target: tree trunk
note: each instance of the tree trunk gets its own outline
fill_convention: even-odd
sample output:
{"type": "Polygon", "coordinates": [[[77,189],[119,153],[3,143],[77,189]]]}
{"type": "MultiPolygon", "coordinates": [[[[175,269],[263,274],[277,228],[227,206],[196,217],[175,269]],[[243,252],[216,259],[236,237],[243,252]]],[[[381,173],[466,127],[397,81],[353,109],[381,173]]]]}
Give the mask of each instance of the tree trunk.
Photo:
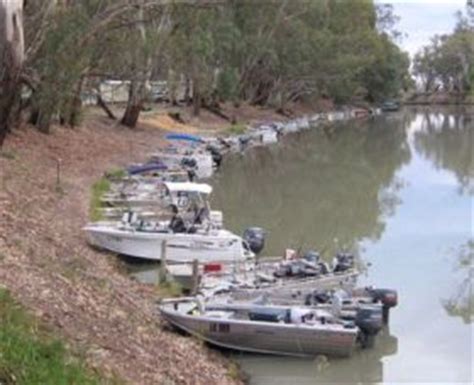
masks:
{"type": "Polygon", "coordinates": [[[100,94],[101,93],[98,93],[97,98],[97,105],[103,109],[109,118],[113,120],[117,120],[116,116],[114,114],[107,105],[100,94]]]}
{"type": "Polygon", "coordinates": [[[144,86],[141,80],[133,80],[130,85],[128,103],[124,114],[122,118],[121,123],[126,126],[132,128],[136,127],[143,104],[143,90],[144,86]]]}
{"type": "Polygon", "coordinates": [[[70,109],[67,121],[67,124],[72,127],[76,127],[80,124],[81,116],[82,104],[82,100],[81,95],[85,79],[85,76],[82,76],[78,82],[71,102],[70,109]]]}
{"type": "Polygon", "coordinates": [[[177,95],[179,84],[179,79],[176,74],[174,70],[170,69],[169,68],[168,75],[168,97],[169,103],[173,106],[177,106],[178,104],[177,99],[177,95]]]}
{"type": "MultiPolygon", "coordinates": [[[[132,80],[130,86],[128,104],[121,122],[122,124],[131,128],[134,128],[138,122],[139,116],[142,109],[146,93],[146,87],[152,72],[152,59],[151,54],[145,51],[136,56],[142,59],[135,59],[138,61],[134,64],[140,70],[136,71],[139,77],[132,80]]],[[[147,44],[148,38],[144,21],[145,17],[143,4],[145,0],[140,0],[143,2],[138,5],[137,20],[137,27],[141,37],[144,48],[147,44]]]]}
{"type": "Polygon", "coordinates": [[[192,96],[193,102],[193,114],[194,116],[198,116],[200,115],[201,103],[201,97],[199,80],[195,78],[193,81],[193,98],[192,96]]]}
{"type": "Polygon", "coordinates": [[[185,82],[184,101],[185,103],[188,107],[191,103],[191,82],[188,76],[186,76],[185,78],[185,82]]]}
{"type": "Polygon", "coordinates": [[[23,0],[0,0],[0,147],[1,147],[7,134],[10,130],[13,116],[15,102],[20,94],[20,85],[19,78],[24,60],[23,10],[23,0]]]}
{"type": "Polygon", "coordinates": [[[43,110],[45,111],[39,110],[37,117],[36,126],[37,128],[41,133],[48,134],[50,133],[51,124],[53,117],[53,111],[52,113],[49,109],[47,110],[43,110]]]}

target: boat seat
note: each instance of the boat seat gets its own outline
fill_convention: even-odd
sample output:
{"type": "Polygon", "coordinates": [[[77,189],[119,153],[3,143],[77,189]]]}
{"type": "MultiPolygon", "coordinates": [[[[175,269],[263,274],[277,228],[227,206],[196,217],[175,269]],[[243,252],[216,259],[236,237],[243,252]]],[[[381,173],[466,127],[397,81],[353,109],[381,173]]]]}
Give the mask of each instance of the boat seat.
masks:
{"type": "Polygon", "coordinates": [[[215,318],[223,319],[227,319],[231,318],[234,314],[234,312],[232,311],[226,311],[218,310],[220,311],[215,310],[217,311],[206,311],[205,316],[215,318]]]}
{"type": "Polygon", "coordinates": [[[138,217],[136,213],[131,211],[127,211],[129,212],[125,212],[122,217],[122,223],[131,224],[136,223],[138,219],[138,217]]]}

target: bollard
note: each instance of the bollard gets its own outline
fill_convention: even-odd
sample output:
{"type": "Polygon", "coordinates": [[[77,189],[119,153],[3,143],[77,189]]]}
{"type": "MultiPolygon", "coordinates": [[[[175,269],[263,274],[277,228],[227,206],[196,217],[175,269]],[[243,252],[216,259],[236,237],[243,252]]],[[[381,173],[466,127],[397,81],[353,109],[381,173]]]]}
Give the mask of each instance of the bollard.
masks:
{"type": "Polygon", "coordinates": [[[163,239],[161,246],[161,257],[159,273],[159,284],[163,283],[166,279],[167,273],[166,269],[167,265],[167,241],[163,239]]]}
{"type": "Polygon", "coordinates": [[[195,259],[193,260],[192,269],[192,290],[191,294],[194,296],[197,295],[199,286],[199,264],[197,259],[195,259]]]}

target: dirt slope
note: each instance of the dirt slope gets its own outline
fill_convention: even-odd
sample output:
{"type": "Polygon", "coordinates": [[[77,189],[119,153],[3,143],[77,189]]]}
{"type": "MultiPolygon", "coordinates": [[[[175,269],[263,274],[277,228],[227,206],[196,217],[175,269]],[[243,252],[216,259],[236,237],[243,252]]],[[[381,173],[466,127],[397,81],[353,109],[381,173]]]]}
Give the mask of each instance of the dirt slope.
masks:
{"type": "Polygon", "coordinates": [[[89,363],[105,373],[114,373],[131,384],[233,384],[237,382],[227,377],[227,361],[190,338],[180,337],[166,330],[153,311],[154,289],[132,281],[117,271],[115,258],[89,249],[80,228],[87,222],[90,187],[106,170],[143,159],[162,139],[161,132],[147,127],[133,132],[96,118],[79,129],[56,128],[51,135],[43,135],[31,129],[17,131],[8,138],[0,157],[0,285],[7,287],[17,299],[42,319],[75,348],[84,353],[89,363]],[[56,159],[61,159],[61,182],[58,189],[56,183],[56,159]]]}

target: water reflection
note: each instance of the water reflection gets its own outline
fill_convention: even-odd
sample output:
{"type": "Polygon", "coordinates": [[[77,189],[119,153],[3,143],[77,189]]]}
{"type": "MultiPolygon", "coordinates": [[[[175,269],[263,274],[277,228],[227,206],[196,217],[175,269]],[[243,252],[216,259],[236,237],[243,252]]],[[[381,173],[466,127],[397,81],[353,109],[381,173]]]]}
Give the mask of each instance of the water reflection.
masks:
{"type": "Polygon", "coordinates": [[[474,278],[473,274],[474,268],[474,240],[470,240],[458,250],[457,261],[457,268],[461,274],[465,274],[465,276],[451,297],[442,301],[444,308],[449,315],[455,317],[459,317],[467,324],[474,322],[474,294],[473,290],[474,278]]]}
{"type": "Polygon", "coordinates": [[[318,357],[314,360],[306,359],[270,357],[254,355],[237,355],[238,360],[243,364],[246,372],[250,377],[250,384],[269,385],[285,385],[290,384],[294,385],[335,384],[371,384],[383,382],[384,376],[384,365],[383,358],[396,354],[398,350],[398,339],[385,329],[377,338],[377,345],[372,349],[357,351],[350,359],[327,359],[323,357],[318,357]]]}
{"type": "Polygon", "coordinates": [[[426,109],[422,115],[422,122],[419,130],[415,133],[414,140],[417,151],[432,161],[437,168],[449,170],[454,173],[459,183],[459,192],[474,195],[474,157],[473,153],[474,145],[474,116],[466,112],[460,114],[459,111],[454,112],[446,111],[435,113],[426,109]]]}
{"type": "Polygon", "coordinates": [[[334,239],[351,249],[357,249],[359,242],[365,238],[375,240],[379,239],[384,230],[386,217],[392,214],[399,201],[397,194],[403,184],[395,178],[396,171],[403,165],[409,162],[411,156],[405,128],[415,117],[410,114],[398,114],[390,119],[381,118],[368,121],[347,123],[328,130],[316,129],[286,137],[283,145],[255,150],[243,155],[237,155],[227,159],[221,173],[213,182],[216,188],[212,203],[216,207],[225,208],[225,223],[230,229],[239,232],[251,224],[260,226],[269,231],[269,242],[264,252],[268,255],[280,255],[286,247],[314,247],[328,251],[327,256],[335,250],[334,239]]]}
{"type": "MultiPolygon", "coordinates": [[[[473,241],[466,241],[472,239],[473,147],[473,115],[465,111],[451,110],[408,109],[402,112],[367,121],[353,122],[324,130],[318,129],[285,137],[284,143],[269,148],[253,149],[246,154],[227,159],[222,170],[211,183],[216,187],[212,206],[223,211],[227,227],[239,233],[249,225],[260,225],[269,231],[266,255],[280,254],[286,246],[326,248],[326,257],[335,249],[334,238],[356,250],[361,243],[365,246],[364,257],[372,263],[364,283],[396,288],[400,294],[400,306],[395,309],[391,321],[391,332],[378,337],[375,349],[358,352],[350,360],[307,360],[240,354],[236,355],[253,384],[298,384],[413,383],[472,383],[472,348],[471,344],[474,301],[472,290],[473,241]],[[445,250],[452,250],[462,243],[466,246],[447,255],[445,250]],[[453,273],[453,258],[460,267],[453,273]]],[[[134,264],[139,280],[154,281],[158,275],[153,265],[134,264]]]]}

